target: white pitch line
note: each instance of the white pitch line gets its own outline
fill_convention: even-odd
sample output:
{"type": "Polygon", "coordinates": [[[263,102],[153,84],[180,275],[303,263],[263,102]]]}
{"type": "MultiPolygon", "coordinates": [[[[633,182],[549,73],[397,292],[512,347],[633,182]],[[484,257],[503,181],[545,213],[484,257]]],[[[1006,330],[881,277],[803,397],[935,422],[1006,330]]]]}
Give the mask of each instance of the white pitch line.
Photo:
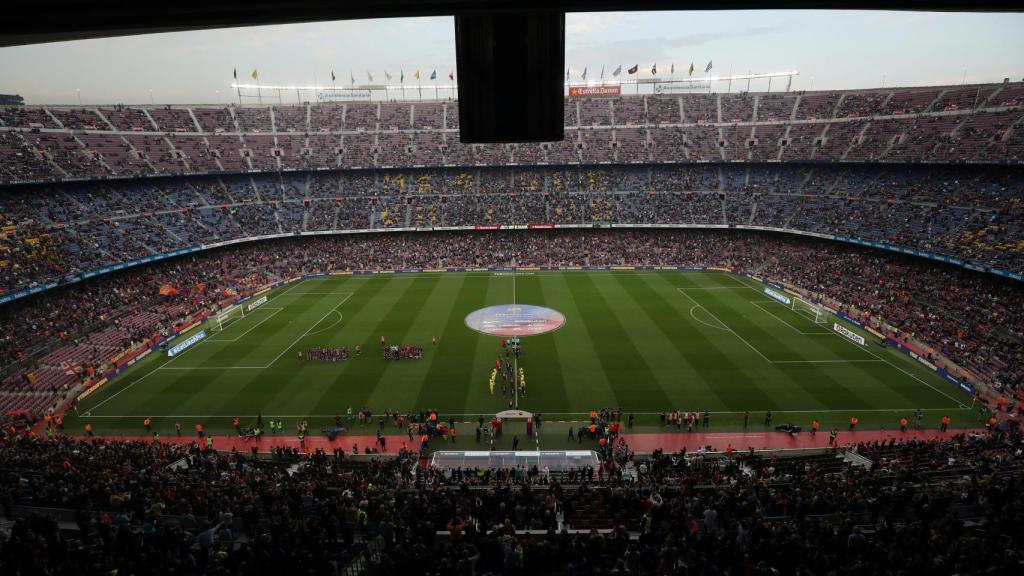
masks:
{"type": "MultiPolygon", "coordinates": [[[[919,409],[925,412],[937,412],[961,409],[957,407],[934,408],[902,407],[904,408],[874,408],[783,410],[771,409],[773,415],[784,414],[803,414],[836,413],[856,414],[857,413],[912,412],[919,409]]],[[[263,413],[246,415],[234,414],[180,415],[146,415],[152,418],[231,418],[236,416],[240,418],[255,418],[259,416],[279,418],[333,418],[340,415],[347,422],[345,414],[283,414],[263,413]]],[[[746,411],[707,411],[712,415],[738,415],[749,411],[753,417],[768,410],[757,408],[746,411]]],[[[547,416],[581,416],[581,421],[589,421],[587,412],[570,413],[562,412],[542,412],[547,416]]],[[[138,418],[139,414],[130,415],[92,415],[88,418],[138,418]]],[[[665,412],[636,412],[624,411],[624,415],[651,416],[663,414],[665,412]]],[[[482,415],[477,413],[461,414],[449,414],[441,412],[440,417],[448,417],[461,418],[482,415]]],[[[475,423],[475,421],[461,421],[462,424],[475,423]]],[[[493,414],[482,414],[486,416],[493,416],[493,414]]],[[[368,427],[374,424],[367,424],[368,427]]],[[[553,422],[545,419],[549,423],[553,422]]]]}
{"type": "Polygon", "coordinates": [[[83,413],[88,415],[93,411],[104,405],[108,402],[112,400],[125,391],[131,388],[135,385],[144,380],[154,373],[162,368],[162,366],[158,366],[140,378],[121,389],[83,413]]]}
{"type": "Polygon", "coordinates": [[[806,332],[793,325],[783,318],[777,315],[765,308],[755,301],[750,301],[750,303],[756,306],[763,311],[783,323],[787,326],[800,334],[805,336],[822,335],[830,335],[831,331],[806,332]]]}
{"type": "Polygon", "coordinates": [[[325,328],[312,332],[308,335],[313,335],[321,333],[331,329],[343,320],[343,315],[340,311],[334,310],[332,311],[338,315],[338,319],[334,323],[330,325],[325,328]]]}
{"type": "Polygon", "coordinates": [[[269,363],[264,368],[268,368],[271,366],[297,343],[303,338],[307,336],[312,330],[330,314],[334,312],[350,298],[353,294],[353,292],[348,292],[346,296],[342,300],[326,313],[315,323],[301,335],[290,344],[269,363]]]}
{"type": "MultiPolygon", "coordinates": [[[[265,308],[262,310],[273,310],[273,313],[257,323],[244,332],[232,339],[227,339],[213,338],[206,340],[212,342],[235,342],[280,312],[283,308],[265,308]]],[[[224,333],[222,329],[221,334],[224,333]]],[[[249,314],[252,314],[254,311],[249,314]]]]}
{"type": "Polygon", "coordinates": [[[694,306],[690,309],[689,313],[692,318],[698,322],[715,329],[728,332],[728,328],[721,326],[717,326],[706,322],[697,317],[694,312],[698,309],[702,309],[704,307],[698,304],[694,306]]]}
{"type": "Polygon", "coordinates": [[[734,330],[722,321],[709,310],[684,292],[681,289],[679,292],[692,302],[704,308],[707,313],[741,341],[754,351],[768,363],[773,363],[773,361],[768,358],[759,350],[751,344],[734,330]]]}
{"type": "MultiPolygon", "coordinates": [[[[907,375],[931,388],[943,396],[954,402],[961,408],[967,408],[967,405],[944,392],[930,383],[898,366],[891,361],[871,352],[867,345],[862,348],[855,342],[853,342],[835,332],[828,332],[839,337],[840,340],[847,342],[858,347],[868,354],[907,375]]],[[[760,290],[748,284],[747,287],[760,294],[760,290]]]]}
{"type": "MultiPolygon", "coordinates": [[[[956,398],[943,391],[917,376],[887,359],[882,358],[866,346],[862,348],[871,355],[917,381],[957,403],[962,408],[967,408],[969,407],[956,398]]],[[[842,341],[847,342],[852,345],[857,346],[857,344],[836,333],[834,334],[842,341]]]]}
{"type": "Polygon", "coordinates": [[[874,363],[883,362],[883,360],[877,359],[830,359],[828,360],[773,360],[772,363],[777,364],[815,363],[874,363]]]}
{"type": "Polygon", "coordinates": [[[716,286],[714,287],[677,287],[677,289],[681,291],[698,290],[733,290],[750,288],[746,286],[716,286]]]}

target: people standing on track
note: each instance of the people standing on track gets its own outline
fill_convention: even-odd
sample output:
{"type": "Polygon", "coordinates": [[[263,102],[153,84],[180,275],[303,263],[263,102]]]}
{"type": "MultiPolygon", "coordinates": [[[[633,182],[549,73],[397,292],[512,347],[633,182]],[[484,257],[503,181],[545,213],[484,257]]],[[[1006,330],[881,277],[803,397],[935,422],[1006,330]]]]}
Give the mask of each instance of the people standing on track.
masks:
{"type": "Polygon", "coordinates": [[[811,428],[811,436],[815,436],[820,426],[820,422],[816,419],[812,419],[811,428]]]}
{"type": "Polygon", "coordinates": [[[951,424],[951,419],[948,415],[944,415],[941,420],[941,424],[940,429],[941,432],[946,432],[948,429],[950,422],[951,424]]]}
{"type": "Polygon", "coordinates": [[[768,410],[765,415],[764,422],[764,426],[768,428],[771,424],[772,420],[772,411],[768,410]]]}
{"type": "Polygon", "coordinates": [[[849,424],[849,431],[854,431],[856,427],[859,422],[859,420],[856,415],[850,417],[849,424]]]}
{"type": "Polygon", "coordinates": [[[748,410],[744,412],[743,423],[743,430],[745,431],[748,429],[749,421],[750,414],[748,410]]]}

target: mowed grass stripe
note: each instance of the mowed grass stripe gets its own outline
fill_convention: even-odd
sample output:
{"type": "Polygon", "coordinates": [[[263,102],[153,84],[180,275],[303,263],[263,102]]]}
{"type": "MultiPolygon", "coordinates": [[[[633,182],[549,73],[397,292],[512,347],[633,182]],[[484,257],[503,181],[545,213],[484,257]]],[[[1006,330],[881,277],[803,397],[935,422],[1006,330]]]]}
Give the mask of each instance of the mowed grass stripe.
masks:
{"type": "Polygon", "coordinates": [[[280,302],[291,302],[282,313],[290,315],[293,309],[313,299],[317,301],[316,309],[319,313],[316,319],[300,321],[296,317],[289,326],[299,325],[302,329],[297,331],[289,329],[287,333],[272,334],[267,337],[278,344],[276,355],[293,343],[270,368],[262,372],[261,377],[246,381],[242,387],[236,387],[231,399],[217,407],[216,414],[224,414],[228,411],[239,412],[235,407],[240,406],[250,409],[246,413],[282,413],[279,397],[294,396],[307,400],[301,405],[308,410],[312,405],[307,395],[309,382],[321,381],[334,373],[341,365],[298,361],[298,351],[305,353],[312,341],[322,345],[328,345],[327,332],[339,331],[347,322],[352,313],[374,296],[372,291],[363,289],[367,284],[352,282],[344,276],[316,279],[317,287],[315,291],[303,283],[280,302]],[[298,294],[307,291],[323,292],[327,294],[298,294]],[[310,333],[296,341],[307,329],[310,333]]]}
{"type": "Polygon", "coordinates": [[[616,279],[624,293],[628,294],[631,304],[628,308],[635,317],[641,318],[656,331],[648,336],[651,342],[663,343],[667,349],[662,354],[674,373],[674,382],[666,391],[676,407],[702,407],[715,410],[720,410],[729,406],[704,376],[708,367],[708,356],[702,352],[712,344],[689,324],[689,320],[681,315],[677,309],[666,301],[666,297],[679,300],[679,292],[669,287],[666,295],[659,294],[642,275],[616,275],[616,279]]]}
{"type": "MultiPolygon", "coordinates": [[[[158,370],[152,374],[144,373],[141,377],[146,379],[137,386],[133,385],[134,379],[122,386],[111,388],[97,398],[96,405],[103,402],[96,414],[140,415],[155,414],[184,414],[188,406],[198,406],[206,415],[211,397],[216,391],[221,380],[234,380],[232,373],[246,372],[242,370],[158,370]],[[109,396],[116,396],[107,403],[109,396]]],[[[316,300],[308,300],[297,308],[290,305],[286,315],[283,311],[261,327],[282,329],[296,313],[302,314],[315,306],[316,300]]],[[[160,352],[157,352],[158,366],[178,366],[160,352]]],[[[213,355],[211,362],[226,366],[232,365],[234,361],[213,355]]],[[[201,343],[198,349],[186,351],[186,355],[198,352],[202,346],[209,346],[214,349],[218,348],[218,343],[201,343]]],[[[259,378],[263,370],[251,370],[250,378],[259,378]]],[[[239,341],[248,340],[251,334],[239,341]]]]}
{"type": "MultiPolygon", "coordinates": [[[[691,316],[690,312],[696,304],[676,289],[681,284],[696,285],[690,278],[701,273],[682,272],[678,274],[651,276],[642,276],[643,283],[638,284],[639,297],[649,305],[653,304],[652,317],[658,318],[664,331],[671,336],[681,354],[695,369],[720,400],[721,406],[731,411],[777,409],[778,397],[765,383],[765,362],[744,346],[729,332],[709,327],[691,316]]],[[[714,319],[708,314],[704,321],[714,323],[714,319]]],[[[687,404],[683,409],[695,409],[687,404]]]]}
{"type": "MultiPolygon", "coordinates": [[[[765,314],[745,300],[746,294],[741,292],[742,296],[716,293],[701,294],[699,301],[720,318],[738,335],[760,349],[762,354],[773,360],[784,354],[787,359],[814,360],[821,359],[801,355],[801,347],[819,336],[805,336],[792,332],[771,334],[749,319],[756,314],[765,314]],[[768,350],[764,350],[766,342],[773,344],[768,350]]],[[[768,369],[779,378],[783,378],[793,385],[792,389],[801,389],[823,406],[830,409],[861,407],[871,404],[870,400],[862,397],[842,380],[833,378],[816,364],[809,363],[800,365],[779,364],[771,365],[768,369]]],[[[843,363],[843,367],[848,368],[854,364],[843,363]]]]}
{"type": "Polygon", "coordinates": [[[201,393],[179,405],[172,414],[219,414],[231,416],[242,408],[252,408],[252,413],[264,410],[262,404],[274,396],[274,385],[290,387],[295,374],[288,366],[296,360],[289,346],[306,331],[336,321],[336,316],[331,312],[348,294],[304,295],[287,306],[282,323],[274,323],[278,330],[267,337],[251,333],[234,344],[240,346],[248,346],[259,350],[260,356],[249,355],[239,359],[217,357],[213,362],[215,366],[263,366],[275,362],[264,369],[226,369],[220,372],[209,370],[185,371],[197,379],[210,378],[209,383],[201,393]]]}
{"type": "MultiPolygon", "coordinates": [[[[569,285],[582,315],[582,320],[587,329],[589,340],[579,342],[576,346],[591,346],[597,351],[598,359],[612,386],[619,405],[628,410],[662,410],[671,407],[671,402],[654,375],[627,329],[619,322],[616,315],[610,308],[615,305],[607,302],[590,275],[582,274],[570,276],[569,285]]],[[[610,277],[603,280],[613,281],[610,277]]]]}
{"type": "Polygon", "coordinates": [[[635,274],[625,275],[616,274],[601,278],[595,283],[607,303],[614,303],[610,307],[620,324],[625,328],[655,379],[670,400],[670,406],[691,406],[709,407],[719,405],[720,399],[708,389],[702,377],[692,368],[657,322],[653,321],[652,314],[647,310],[650,303],[646,298],[638,298],[633,289],[634,284],[643,284],[642,277],[635,274]],[[701,381],[694,385],[695,380],[701,381]]]}
{"type": "MultiPolygon", "coordinates": [[[[868,348],[849,341],[831,331],[831,321],[824,325],[816,324],[809,318],[790,309],[777,302],[773,308],[768,304],[761,305],[790,321],[795,326],[805,328],[819,326],[830,333],[832,337],[816,336],[805,338],[834,351],[839,358],[863,360],[879,360],[879,362],[857,362],[820,365],[818,369],[829,373],[837,380],[845,382],[848,388],[857,391],[868,407],[877,406],[902,408],[907,407],[939,408],[953,406],[955,401],[895,367],[900,366],[924,381],[932,383],[940,390],[950,389],[946,392],[955,398],[961,395],[959,391],[906,356],[893,349],[873,351],[868,348]]],[[[763,287],[746,278],[735,277],[751,289],[751,295],[763,287]]],[[[874,339],[871,335],[852,326],[846,326],[865,337],[870,347],[874,339]]],[[[786,368],[791,372],[799,369],[795,365],[786,368]]],[[[790,331],[794,337],[799,337],[798,333],[790,331]]],[[[787,328],[782,325],[783,335],[787,328]]]]}
{"type": "MultiPolygon", "coordinates": [[[[566,274],[545,274],[539,276],[539,284],[545,305],[562,313],[566,318],[565,326],[549,334],[553,345],[552,354],[557,363],[547,365],[550,371],[560,370],[567,400],[566,408],[560,411],[585,412],[593,408],[618,406],[619,401],[602,367],[597,351],[591,346],[581,345],[588,341],[590,337],[581,312],[569,286],[570,277],[566,274]]],[[[531,355],[530,364],[532,373],[540,372],[540,368],[532,357],[533,341],[527,340],[531,355]]],[[[539,378],[546,378],[546,374],[533,376],[534,384],[528,379],[528,386],[547,386],[546,382],[535,382],[539,378]]]]}
{"type": "Polygon", "coordinates": [[[387,366],[383,358],[379,343],[379,336],[384,335],[387,341],[394,343],[407,332],[411,318],[407,308],[401,304],[406,297],[412,302],[421,301],[433,289],[435,278],[384,276],[381,283],[373,282],[360,290],[372,293],[372,297],[359,307],[349,323],[343,322],[339,330],[307,337],[300,343],[306,346],[335,345],[346,344],[354,354],[354,344],[362,343],[363,353],[361,357],[350,356],[348,361],[336,363],[306,362],[308,368],[324,372],[323,377],[301,381],[301,393],[276,398],[276,405],[281,405],[284,412],[296,414],[312,411],[328,393],[333,401],[324,407],[327,413],[341,413],[351,406],[355,411],[364,404],[377,386],[381,385],[380,378],[387,366]]]}
{"type": "Polygon", "coordinates": [[[408,294],[396,305],[404,308],[412,320],[405,334],[397,341],[424,346],[424,357],[416,361],[389,362],[378,385],[374,388],[366,402],[367,406],[383,406],[396,409],[405,399],[418,397],[423,387],[427,373],[439,354],[440,347],[447,345],[442,339],[436,347],[431,342],[431,336],[440,336],[440,330],[452,316],[452,312],[460,289],[467,278],[463,275],[438,277],[428,296],[420,302],[412,301],[408,294]]]}
{"type": "MultiPolygon", "coordinates": [[[[540,335],[522,338],[523,354],[518,366],[523,367],[527,388],[527,396],[520,399],[520,408],[534,412],[563,411],[566,406],[570,406],[566,384],[559,361],[554,332],[540,335]]],[[[552,305],[545,298],[541,283],[546,282],[535,275],[517,277],[517,303],[550,307],[558,310],[557,306],[552,305]]]]}
{"type": "Polygon", "coordinates": [[[482,349],[477,353],[483,337],[465,326],[464,319],[467,314],[486,305],[492,282],[497,280],[492,276],[467,276],[458,291],[454,305],[451,309],[439,335],[440,341],[436,357],[427,370],[424,383],[413,403],[414,408],[445,407],[450,413],[465,413],[468,394],[473,394],[473,383],[479,383],[480,388],[476,393],[485,394],[486,375],[475,369],[480,354],[490,355],[489,351],[482,349]]]}

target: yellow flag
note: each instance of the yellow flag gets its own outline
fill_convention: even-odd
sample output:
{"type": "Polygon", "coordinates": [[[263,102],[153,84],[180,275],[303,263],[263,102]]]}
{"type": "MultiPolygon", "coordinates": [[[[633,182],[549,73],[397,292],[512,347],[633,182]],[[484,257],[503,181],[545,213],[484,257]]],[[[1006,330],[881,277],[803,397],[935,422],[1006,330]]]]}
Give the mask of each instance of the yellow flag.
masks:
{"type": "Polygon", "coordinates": [[[691,63],[689,67],[688,74],[691,77],[694,70],[694,66],[692,62],[691,63]]]}
{"type": "Polygon", "coordinates": [[[419,80],[420,78],[420,71],[418,70],[417,69],[414,75],[415,79],[419,80]]]}
{"type": "Polygon", "coordinates": [[[258,73],[256,69],[254,69],[251,75],[251,76],[254,80],[257,79],[258,79],[258,73]]]}

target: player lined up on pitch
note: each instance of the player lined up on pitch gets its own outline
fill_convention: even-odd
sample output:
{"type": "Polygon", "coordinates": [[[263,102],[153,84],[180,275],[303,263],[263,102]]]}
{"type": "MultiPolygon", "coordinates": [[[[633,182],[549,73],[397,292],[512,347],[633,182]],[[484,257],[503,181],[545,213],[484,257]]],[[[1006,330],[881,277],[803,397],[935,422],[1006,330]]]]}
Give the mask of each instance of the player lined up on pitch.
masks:
{"type": "MultiPolygon", "coordinates": [[[[349,351],[347,346],[333,347],[313,346],[307,349],[305,359],[312,361],[320,361],[333,362],[344,361],[349,358],[349,351]]],[[[300,350],[299,355],[300,360],[304,357],[300,350]]]]}

